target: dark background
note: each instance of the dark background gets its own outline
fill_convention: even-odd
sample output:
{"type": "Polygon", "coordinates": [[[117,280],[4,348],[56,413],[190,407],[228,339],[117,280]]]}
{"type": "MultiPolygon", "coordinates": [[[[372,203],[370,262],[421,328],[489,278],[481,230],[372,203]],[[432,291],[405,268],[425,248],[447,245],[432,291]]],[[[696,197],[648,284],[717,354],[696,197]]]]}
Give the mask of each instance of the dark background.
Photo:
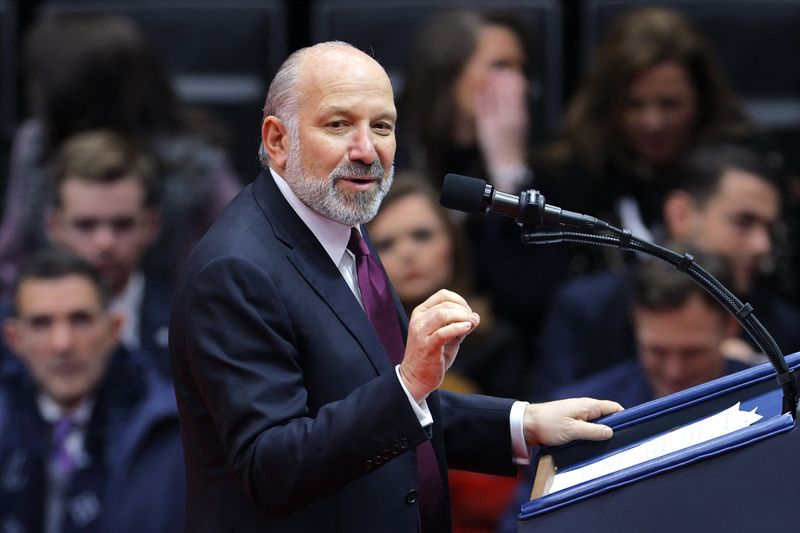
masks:
{"type": "Polygon", "coordinates": [[[40,13],[72,11],[107,12],[132,17],[151,40],[169,68],[179,94],[189,106],[207,111],[218,123],[219,138],[231,154],[235,168],[244,182],[252,180],[259,168],[255,155],[259,140],[261,106],[270,79],[286,54],[300,47],[331,38],[344,39],[372,53],[387,68],[398,93],[402,90],[405,56],[417,32],[436,10],[459,7],[500,9],[516,13],[530,31],[534,45],[532,96],[535,141],[544,141],[554,129],[604,30],[617,14],[644,5],[668,5],[686,12],[698,25],[716,49],[726,75],[757,124],[773,133],[791,168],[797,168],[800,125],[800,0],[675,0],[667,2],[649,2],[633,0],[145,0],[0,0],[0,192],[4,189],[9,147],[16,124],[28,115],[19,63],[25,31],[40,13]]]}

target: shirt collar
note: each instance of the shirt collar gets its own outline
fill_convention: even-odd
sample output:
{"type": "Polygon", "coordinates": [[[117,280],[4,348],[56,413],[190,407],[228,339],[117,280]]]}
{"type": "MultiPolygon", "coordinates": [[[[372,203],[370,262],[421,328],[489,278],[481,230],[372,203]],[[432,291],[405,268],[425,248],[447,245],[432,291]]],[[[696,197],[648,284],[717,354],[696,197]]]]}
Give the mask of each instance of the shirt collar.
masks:
{"type": "Polygon", "coordinates": [[[335,265],[339,264],[347,248],[351,230],[350,226],[342,224],[325,217],[306,205],[292,190],[288,183],[270,167],[270,172],[276,184],[288,203],[319,241],[335,265]]]}
{"type": "Polygon", "coordinates": [[[69,413],[76,425],[83,426],[87,424],[92,412],[95,401],[94,397],[90,397],[82,401],[76,408],[69,412],[57,403],[54,399],[44,392],[41,392],[37,398],[37,403],[40,412],[45,421],[49,423],[55,423],[69,413]]]}

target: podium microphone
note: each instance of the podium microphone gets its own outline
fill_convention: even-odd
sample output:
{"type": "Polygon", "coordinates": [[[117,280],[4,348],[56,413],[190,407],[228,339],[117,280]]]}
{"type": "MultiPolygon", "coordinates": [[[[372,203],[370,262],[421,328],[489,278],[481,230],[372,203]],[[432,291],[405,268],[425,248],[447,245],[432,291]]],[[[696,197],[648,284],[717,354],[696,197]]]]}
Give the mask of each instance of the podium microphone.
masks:
{"type": "Polygon", "coordinates": [[[714,277],[694,262],[694,258],[688,253],[681,255],[668,249],[633,236],[629,230],[617,228],[599,219],[546,204],[543,196],[536,190],[523,191],[519,197],[498,191],[484,180],[448,173],[444,180],[440,200],[441,206],[466,212],[483,214],[492,213],[513,217],[522,228],[522,241],[527,244],[551,244],[565,241],[592,245],[607,246],[651,256],[663,261],[682,271],[699,284],[736,318],[761,351],[767,355],[776,371],[778,381],[784,392],[782,413],[790,412],[796,418],[800,385],[800,374],[790,370],[777,343],[756,317],[750,304],[744,304],[714,277]],[[607,230],[613,235],[603,235],[592,232],[538,232],[538,228],[546,223],[585,229],[607,230]]]}
{"type": "Polygon", "coordinates": [[[469,213],[487,214],[492,213],[512,217],[522,226],[537,228],[545,224],[557,224],[569,227],[585,229],[609,229],[608,224],[594,217],[566,210],[545,203],[545,198],[539,191],[531,189],[523,192],[518,196],[498,191],[484,180],[451,173],[445,176],[440,198],[441,206],[469,213]]]}

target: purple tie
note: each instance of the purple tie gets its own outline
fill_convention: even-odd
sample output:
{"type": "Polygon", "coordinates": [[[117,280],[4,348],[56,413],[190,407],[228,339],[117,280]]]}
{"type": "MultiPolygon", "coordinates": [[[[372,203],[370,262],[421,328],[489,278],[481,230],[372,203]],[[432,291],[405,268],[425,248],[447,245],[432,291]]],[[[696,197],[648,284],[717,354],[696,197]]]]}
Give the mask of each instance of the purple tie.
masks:
{"type": "Polygon", "coordinates": [[[63,417],[57,421],[53,428],[52,439],[51,458],[52,464],[58,477],[63,480],[67,479],[75,467],[75,462],[72,456],[66,448],[66,443],[68,438],[76,424],[72,418],[68,417],[63,417]]]}
{"type": "MultiPolygon", "coordinates": [[[[349,242],[347,248],[355,255],[359,288],[366,313],[389,357],[393,364],[398,364],[402,361],[405,349],[400,325],[388,277],[380,264],[373,258],[367,245],[356,228],[352,228],[349,242]]],[[[442,486],[437,459],[430,440],[426,440],[417,447],[417,468],[419,488],[419,508],[420,530],[425,533],[438,531],[442,523],[440,513],[443,507],[442,496],[442,486]]]]}

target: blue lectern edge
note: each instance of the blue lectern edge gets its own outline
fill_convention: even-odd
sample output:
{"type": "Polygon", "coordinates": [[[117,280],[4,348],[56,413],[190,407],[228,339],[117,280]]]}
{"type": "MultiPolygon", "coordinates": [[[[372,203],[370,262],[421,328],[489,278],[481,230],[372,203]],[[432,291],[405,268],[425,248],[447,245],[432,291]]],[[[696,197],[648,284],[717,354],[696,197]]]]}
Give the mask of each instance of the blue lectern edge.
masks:
{"type": "MultiPolygon", "coordinates": [[[[533,500],[523,505],[518,516],[520,520],[529,518],[638,481],[716,455],[726,453],[764,439],[789,431],[795,427],[794,420],[790,414],[782,415],[778,413],[754,425],[716,439],[672,453],[627,469],[592,480],[533,500]]],[[[643,404],[597,420],[617,430],[641,423],[738,390],[764,383],[775,378],[775,369],[768,363],[761,365],[643,404]]],[[[800,352],[786,357],[788,366],[792,369],[800,367],[800,352]]],[[[555,452],[555,448],[541,447],[538,456],[548,455],[555,452]]],[[[587,444],[580,442],[556,448],[561,450],[587,444]]],[[[781,392],[776,381],[774,394],[781,392]]],[[[613,450],[614,454],[629,446],[613,450]]]]}
{"type": "Polygon", "coordinates": [[[787,413],[721,437],[681,450],[677,451],[632,467],[526,502],[521,508],[518,519],[524,520],[624,486],[715,456],[748,446],[754,443],[792,430],[795,426],[791,414],[787,413]]]}

